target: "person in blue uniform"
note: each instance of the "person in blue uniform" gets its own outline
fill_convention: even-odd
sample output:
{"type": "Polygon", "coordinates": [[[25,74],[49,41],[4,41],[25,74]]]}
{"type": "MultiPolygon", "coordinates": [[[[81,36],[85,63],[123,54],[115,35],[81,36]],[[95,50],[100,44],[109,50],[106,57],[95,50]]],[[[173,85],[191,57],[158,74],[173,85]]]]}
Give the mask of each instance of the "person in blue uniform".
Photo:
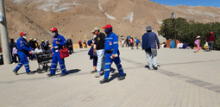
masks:
{"type": "Polygon", "coordinates": [[[54,27],[49,30],[51,31],[53,35],[52,48],[52,61],[50,70],[50,74],[48,74],[49,77],[54,76],[55,76],[56,72],[57,65],[58,61],[60,66],[61,72],[62,70],[61,76],[63,76],[67,74],[68,74],[66,70],[64,58],[63,60],[60,56],[59,50],[63,48],[66,42],[65,38],[63,37],[65,36],[63,36],[58,33],[58,29],[54,27]]]}
{"type": "Polygon", "coordinates": [[[111,66],[113,61],[115,63],[117,68],[119,72],[119,78],[117,79],[121,80],[125,79],[126,74],[124,73],[121,63],[120,56],[119,58],[120,53],[119,53],[118,36],[114,33],[113,32],[112,25],[107,25],[103,27],[104,30],[107,35],[105,39],[104,48],[105,53],[104,54],[105,57],[104,62],[105,63],[104,68],[104,79],[99,82],[102,84],[108,82],[109,82],[109,75],[111,71],[111,66]]]}
{"type": "Polygon", "coordinates": [[[28,58],[29,54],[33,53],[32,52],[30,46],[29,46],[27,41],[26,38],[26,32],[22,32],[21,31],[20,36],[17,40],[16,42],[16,46],[18,51],[19,62],[15,69],[12,71],[17,75],[19,74],[17,73],[22,66],[24,65],[25,69],[27,74],[30,74],[31,72],[29,67],[29,63],[28,58]]]}

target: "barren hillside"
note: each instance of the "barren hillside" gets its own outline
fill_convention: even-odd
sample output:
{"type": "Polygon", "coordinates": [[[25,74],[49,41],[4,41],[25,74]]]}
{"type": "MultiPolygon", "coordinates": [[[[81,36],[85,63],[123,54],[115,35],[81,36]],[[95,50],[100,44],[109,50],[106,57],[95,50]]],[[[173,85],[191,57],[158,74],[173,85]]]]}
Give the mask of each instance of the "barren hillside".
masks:
{"type": "Polygon", "coordinates": [[[209,7],[190,7],[184,6],[174,7],[157,4],[150,1],[144,0],[6,0],[6,4],[8,23],[10,37],[15,38],[21,30],[29,33],[30,37],[34,38],[43,39],[49,39],[51,38],[48,32],[48,29],[53,26],[59,27],[61,33],[67,37],[75,40],[84,39],[88,39],[92,37],[90,31],[96,26],[100,27],[104,25],[109,23],[114,25],[114,29],[118,34],[123,35],[127,35],[140,36],[144,31],[145,26],[149,25],[153,26],[155,30],[158,30],[161,23],[163,19],[170,17],[171,12],[176,12],[177,17],[183,17],[187,19],[202,22],[211,22],[220,20],[219,16],[220,10],[219,8],[209,7]]]}

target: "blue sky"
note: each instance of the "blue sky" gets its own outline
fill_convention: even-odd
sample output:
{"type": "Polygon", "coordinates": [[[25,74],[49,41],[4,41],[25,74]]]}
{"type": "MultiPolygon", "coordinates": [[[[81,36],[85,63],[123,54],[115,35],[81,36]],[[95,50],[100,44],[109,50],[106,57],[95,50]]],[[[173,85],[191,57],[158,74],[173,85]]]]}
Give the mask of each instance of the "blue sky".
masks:
{"type": "Polygon", "coordinates": [[[208,6],[219,7],[220,9],[220,0],[150,0],[161,4],[162,4],[174,6],[182,5],[195,6],[208,6]]]}

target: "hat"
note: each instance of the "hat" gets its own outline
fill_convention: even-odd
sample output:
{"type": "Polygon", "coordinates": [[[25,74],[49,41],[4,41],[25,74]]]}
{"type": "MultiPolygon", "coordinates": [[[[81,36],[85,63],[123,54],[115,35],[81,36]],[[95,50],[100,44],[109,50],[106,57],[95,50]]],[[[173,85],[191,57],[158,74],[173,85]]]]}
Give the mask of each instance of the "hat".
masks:
{"type": "Polygon", "coordinates": [[[90,32],[95,33],[93,32],[97,31],[101,30],[97,27],[96,27],[90,32]]]}
{"type": "Polygon", "coordinates": [[[28,33],[25,32],[20,32],[20,36],[24,36],[28,33]]]}
{"type": "Polygon", "coordinates": [[[152,27],[151,26],[147,26],[146,29],[147,31],[151,31],[152,29],[152,27]]]}
{"type": "Polygon", "coordinates": [[[199,39],[200,37],[201,36],[197,36],[196,39],[199,39]]]}
{"type": "Polygon", "coordinates": [[[58,32],[58,29],[55,27],[53,27],[49,30],[52,32],[58,32]]]}
{"type": "Polygon", "coordinates": [[[104,29],[112,28],[112,25],[108,24],[105,26],[101,28],[104,29]]]}

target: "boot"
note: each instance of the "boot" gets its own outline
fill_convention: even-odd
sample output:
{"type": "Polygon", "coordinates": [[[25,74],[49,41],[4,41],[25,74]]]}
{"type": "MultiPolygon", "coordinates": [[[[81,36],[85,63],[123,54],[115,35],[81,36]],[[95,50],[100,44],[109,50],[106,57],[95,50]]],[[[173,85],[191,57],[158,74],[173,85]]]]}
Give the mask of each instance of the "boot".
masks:
{"type": "Polygon", "coordinates": [[[103,84],[109,82],[109,79],[104,79],[100,81],[100,84],[103,84]]]}

